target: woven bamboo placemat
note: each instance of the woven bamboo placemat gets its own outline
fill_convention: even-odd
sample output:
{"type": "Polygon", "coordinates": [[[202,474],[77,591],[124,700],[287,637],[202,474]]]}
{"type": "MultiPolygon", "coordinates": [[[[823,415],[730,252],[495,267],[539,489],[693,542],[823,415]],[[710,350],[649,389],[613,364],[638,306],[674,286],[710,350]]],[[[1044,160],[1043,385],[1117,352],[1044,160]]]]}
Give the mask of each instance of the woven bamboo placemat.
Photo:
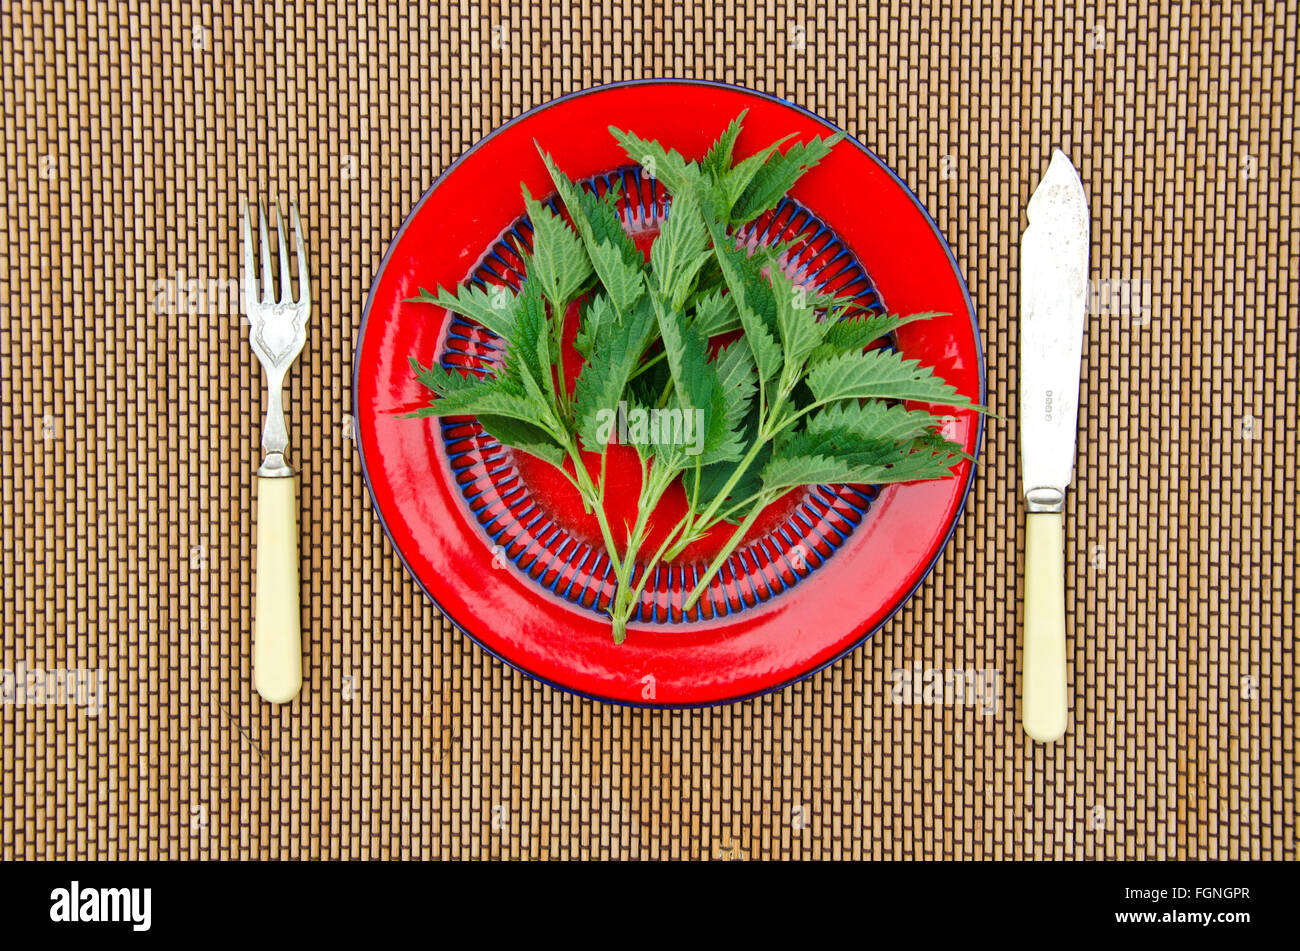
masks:
{"type": "Polygon", "coordinates": [[[1293,194],[1297,4],[1050,6],[719,4],[549,6],[182,3],[150,9],[74,2],[4,5],[0,23],[5,180],[0,332],[5,670],[104,669],[104,705],[0,705],[2,857],[844,857],[1295,858],[1296,647],[1297,227],[1293,194]],[[481,652],[445,623],[406,577],[370,508],[350,435],[350,362],[365,295],[392,233],[437,174],[486,132],[534,104],[600,82],[656,76],[711,77],[779,94],[844,126],[890,162],[935,216],[968,278],[985,336],[993,421],[970,504],[933,576],[893,621],[844,662],[778,694],[718,710],[657,712],[612,708],[536,685],[481,652]],[[1056,144],[1070,152],[1091,196],[1096,295],[1085,346],[1079,468],[1067,515],[1072,720],[1064,743],[1029,745],[1016,722],[1022,512],[1016,487],[1017,247],[1025,205],[1056,144]],[[250,692],[251,535],[262,387],[237,317],[237,195],[296,192],[311,226],[318,307],[292,380],[291,419],[303,471],[305,684],[299,703],[272,710],[250,692]],[[894,703],[896,670],[989,672],[996,705],[894,703]]]}

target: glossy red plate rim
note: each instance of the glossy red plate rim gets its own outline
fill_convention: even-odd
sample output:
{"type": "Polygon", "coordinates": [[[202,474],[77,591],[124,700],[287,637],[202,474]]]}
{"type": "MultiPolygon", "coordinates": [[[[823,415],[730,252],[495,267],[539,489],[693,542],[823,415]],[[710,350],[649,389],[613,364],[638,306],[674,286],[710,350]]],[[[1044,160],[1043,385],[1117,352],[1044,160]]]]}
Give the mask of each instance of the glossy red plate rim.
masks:
{"type": "MultiPolygon", "coordinates": [[[[842,131],[831,122],[805,108],[773,95],[727,83],[686,79],[645,79],[595,86],[551,100],[513,118],[476,142],[439,175],[415,204],[393,236],[372,281],[357,336],[352,377],[355,439],[364,480],[376,516],[408,575],[448,622],[486,653],[536,681],[576,696],[622,706],[655,709],[691,709],[741,702],[774,692],[803,680],[836,663],[854,651],[892,619],[931,574],[950,541],[967,503],[983,443],[984,418],[977,413],[972,453],[976,461],[968,464],[966,478],[944,534],[913,584],[901,592],[874,624],[864,621],[864,627],[840,651],[798,673],[752,691],[689,702],[640,702],[624,697],[603,696],[540,674],[493,648],[447,611],[410,563],[383,513],[367,461],[361,423],[361,356],[371,312],[388,265],[407,230],[431,195],[471,156],[496,136],[542,111],[583,96],[604,91],[645,86],[681,85],[713,88],[777,103],[804,115],[830,131],[842,131]]],[[[884,173],[913,204],[945,254],[969,316],[978,373],[978,401],[987,401],[986,367],[981,336],[969,290],[950,247],[922,202],[900,177],[870,149],[846,133],[844,143],[860,151],[884,173]]],[[[868,273],[872,272],[871,261],[863,261],[868,273]]],[[[863,611],[868,617],[874,610],[863,611]]]]}

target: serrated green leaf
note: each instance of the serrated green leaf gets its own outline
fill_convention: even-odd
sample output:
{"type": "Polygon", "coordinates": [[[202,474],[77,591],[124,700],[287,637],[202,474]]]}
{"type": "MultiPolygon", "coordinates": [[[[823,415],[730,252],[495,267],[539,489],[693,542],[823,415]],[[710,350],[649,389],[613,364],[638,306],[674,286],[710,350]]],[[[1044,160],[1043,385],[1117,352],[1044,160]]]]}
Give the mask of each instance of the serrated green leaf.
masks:
{"type": "Polygon", "coordinates": [[[752,313],[775,338],[779,333],[776,322],[776,305],[773,287],[764,270],[769,270],[776,259],[773,249],[761,247],[751,253],[745,247],[737,247],[734,236],[727,233],[721,223],[715,220],[706,222],[713,245],[713,251],[730,293],[735,298],[738,309],[743,305],[748,307],[752,313]]]}
{"type": "Polygon", "coordinates": [[[407,299],[407,302],[434,304],[480,324],[499,337],[508,338],[515,296],[511,289],[502,285],[494,285],[489,288],[475,285],[466,285],[454,291],[447,291],[440,287],[433,294],[421,287],[419,296],[407,299]]]}
{"type": "Polygon", "coordinates": [[[611,125],[609,129],[631,161],[643,167],[651,177],[663,184],[674,197],[694,189],[698,185],[700,170],[697,162],[688,162],[677,150],[666,149],[656,141],[643,139],[633,133],[620,130],[611,125]]]}
{"type": "Polygon", "coordinates": [[[920,437],[942,421],[925,410],[912,410],[902,405],[889,403],[879,400],[868,400],[863,402],[853,401],[832,404],[813,413],[807,418],[807,431],[812,434],[830,433],[844,433],[856,440],[894,444],[901,444],[920,437]]]}
{"type": "Polygon", "coordinates": [[[551,333],[539,282],[526,279],[516,299],[511,328],[507,336],[505,368],[507,378],[517,381],[522,389],[540,402],[549,404],[549,397],[542,395],[550,392],[553,385],[551,369],[553,356],[551,348],[551,333]]]}
{"type": "Polygon", "coordinates": [[[686,404],[695,408],[707,409],[711,402],[710,382],[717,383],[716,374],[708,364],[706,343],[696,330],[687,324],[681,312],[667,307],[656,299],[654,306],[659,331],[670,372],[676,392],[686,404]]]}
{"type": "Polygon", "coordinates": [[[532,197],[525,186],[522,191],[533,232],[532,249],[529,259],[528,278],[539,281],[544,295],[553,305],[562,306],[574,297],[592,275],[592,266],[580,238],[560,217],[532,197]]]}
{"type": "Polygon", "coordinates": [[[694,327],[689,325],[681,312],[668,309],[656,298],[655,305],[657,321],[674,388],[674,404],[685,412],[702,411],[704,437],[699,451],[711,459],[727,455],[731,450],[725,447],[729,440],[726,409],[726,394],[719,379],[717,366],[709,361],[707,343],[694,327]]]}
{"type": "Polygon", "coordinates": [[[580,309],[578,330],[574,342],[575,350],[585,358],[590,358],[596,340],[600,333],[603,324],[617,319],[617,314],[607,294],[596,294],[580,309]]]}
{"type": "Polygon", "coordinates": [[[618,192],[612,188],[601,196],[572,182],[556,165],[549,154],[541,152],[558,194],[568,211],[594,270],[601,283],[609,293],[614,306],[620,313],[630,308],[644,290],[644,257],[624,229],[617,211],[618,192]]]}
{"type": "Polygon", "coordinates": [[[682,401],[675,399],[667,406],[644,410],[643,404],[637,404],[637,412],[644,412],[650,422],[645,433],[639,436],[633,433],[633,441],[644,457],[653,457],[662,474],[681,472],[693,466],[696,459],[707,460],[711,451],[704,447],[710,437],[708,429],[708,414],[695,407],[684,405],[682,401]]]}
{"type": "Polygon", "coordinates": [[[801,486],[844,483],[859,484],[872,484],[915,481],[949,476],[953,466],[960,462],[960,457],[945,453],[917,452],[896,452],[893,461],[885,464],[857,464],[850,459],[821,455],[775,455],[763,468],[762,481],[764,492],[770,494],[801,486]]]}
{"type": "Polygon", "coordinates": [[[409,357],[408,361],[419,383],[439,396],[448,396],[480,386],[483,378],[471,373],[467,374],[458,370],[450,370],[438,364],[425,367],[415,357],[409,357]]]}
{"type": "Polygon", "coordinates": [[[652,245],[650,255],[651,271],[659,293],[673,310],[681,311],[701,267],[710,256],[707,231],[697,201],[689,191],[673,196],[659,235],[652,245]]]}
{"type": "Polygon", "coordinates": [[[745,109],[730,122],[722,134],[717,138],[701,163],[701,169],[715,181],[720,180],[732,170],[734,145],[741,131],[743,121],[749,109],[745,109]]]}
{"type": "Polygon", "coordinates": [[[645,257],[625,228],[618,207],[620,184],[616,179],[602,196],[589,189],[578,189],[579,216],[590,225],[590,239],[593,246],[609,246],[617,249],[623,261],[630,266],[644,267],[645,257]]]}
{"type": "MultiPolygon", "coordinates": [[[[765,383],[773,379],[781,372],[783,360],[780,345],[764,326],[750,324],[745,327],[745,341],[753,352],[760,377],[765,383]]],[[[742,312],[742,323],[746,320],[742,312]]]]}
{"type": "Polygon", "coordinates": [[[957,393],[954,387],[935,375],[932,368],[921,366],[918,360],[907,360],[898,351],[875,350],[860,354],[852,351],[813,365],[808,371],[807,382],[814,397],[820,404],[843,399],[864,398],[914,400],[949,406],[967,406],[971,401],[957,393]]]}
{"type": "Polygon", "coordinates": [[[630,264],[625,261],[620,250],[613,245],[606,242],[595,245],[589,250],[592,263],[615,309],[620,313],[628,312],[636,303],[645,291],[644,260],[639,260],[637,264],[630,264]]]}
{"type": "Polygon", "coordinates": [[[943,315],[938,312],[921,312],[904,316],[897,315],[865,314],[832,322],[822,342],[809,358],[810,363],[820,362],[840,354],[859,351],[891,334],[901,327],[912,322],[943,315]]]}
{"type": "Polygon", "coordinates": [[[712,363],[716,373],[721,401],[715,401],[714,413],[723,419],[722,438],[716,444],[702,453],[702,464],[707,464],[741,459],[746,451],[745,426],[751,403],[757,390],[757,370],[752,352],[743,338],[719,350],[712,363]]]}
{"type": "Polygon", "coordinates": [[[697,295],[694,299],[692,324],[702,336],[706,339],[739,329],[741,325],[740,318],[733,299],[721,288],[705,294],[697,295]]]}
{"type": "Polygon", "coordinates": [[[900,443],[891,439],[878,439],[862,435],[847,428],[822,428],[817,430],[806,429],[782,436],[777,447],[776,454],[780,457],[796,457],[825,456],[853,466],[884,465],[894,460],[905,451],[913,448],[913,439],[900,443]]]}
{"type": "Polygon", "coordinates": [[[715,293],[725,292],[726,284],[719,266],[715,258],[711,256],[701,268],[697,277],[695,289],[687,302],[686,306],[688,311],[694,310],[700,300],[715,293]]]}
{"type": "Polygon", "coordinates": [[[579,186],[560,170],[551,157],[537,146],[559,195],[571,218],[575,228],[589,249],[601,244],[609,244],[617,249],[629,264],[640,264],[643,260],[642,255],[624,228],[617,209],[619,193],[617,181],[601,196],[592,189],[579,186]]]}
{"type": "Polygon", "coordinates": [[[540,427],[528,422],[503,416],[480,415],[476,418],[486,431],[504,445],[537,457],[556,466],[561,466],[566,456],[566,451],[555,439],[552,435],[540,427]]]}
{"type": "MultiPolygon", "coordinates": [[[[967,453],[962,445],[946,438],[937,430],[932,430],[921,434],[911,443],[911,449],[919,451],[924,450],[947,453],[972,462],[976,461],[974,455],[967,453]]],[[[942,423],[942,419],[936,418],[936,424],[942,423]]]]}
{"type": "Polygon", "coordinates": [[[747,222],[776,206],[799,178],[828,155],[835,144],[845,138],[842,132],[826,138],[816,138],[806,143],[795,142],[784,154],[773,157],[758,169],[731,209],[731,219],[733,223],[747,222]]]}
{"type": "Polygon", "coordinates": [[[622,318],[613,315],[612,309],[606,309],[604,317],[595,325],[591,339],[590,356],[580,372],[574,387],[574,417],[578,432],[586,449],[600,451],[609,437],[608,425],[612,414],[618,411],[620,402],[626,401],[628,382],[652,336],[655,325],[655,315],[648,299],[644,299],[622,318]]]}
{"type": "MultiPolygon", "coordinates": [[[[707,510],[723,491],[735,472],[737,464],[731,460],[706,466],[701,469],[700,481],[695,511],[700,512],[707,510]]],[[[737,480],[725,497],[738,503],[754,496],[763,489],[761,475],[763,467],[771,456],[772,448],[770,443],[762,447],[756,457],[737,480]]]]}
{"type": "MultiPolygon", "coordinates": [[[[628,389],[629,397],[644,405],[651,406],[655,405],[666,388],[671,386],[671,375],[667,364],[661,353],[655,355],[659,357],[647,366],[645,360],[631,380],[628,389]]],[[[657,333],[652,336],[652,346],[657,340],[657,333]]]]}
{"type": "Polygon", "coordinates": [[[410,417],[447,416],[499,416],[536,424],[554,430],[560,426],[549,406],[538,402],[525,393],[512,387],[508,381],[488,377],[476,379],[438,365],[426,368],[411,360],[420,383],[437,394],[437,398],[428,406],[406,415],[410,417]]]}
{"type": "Polygon", "coordinates": [[[813,307],[807,290],[801,286],[796,287],[781,269],[778,263],[773,262],[769,271],[776,309],[776,320],[784,350],[784,360],[787,367],[800,367],[821,342],[831,325],[829,321],[818,320],[816,311],[813,307]]]}
{"type": "Polygon", "coordinates": [[[743,160],[717,182],[721,195],[722,205],[715,210],[718,216],[729,222],[744,223],[733,216],[733,208],[748,188],[755,177],[781,145],[796,135],[791,133],[743,160]]]}
{"type": "Polygon", "coordinates": [[[732,239],[726,235],[718,221],[709,221],[708,226],[713,242],[714,253],[726,280],[747,340],[754,354],[760,379],[764,382],[774,378],[781,370],[782,362],[781,348],[770,329],[775,326],[775,303],[770,286],[753,267],[745,251],[731,248],[732,239]]]}

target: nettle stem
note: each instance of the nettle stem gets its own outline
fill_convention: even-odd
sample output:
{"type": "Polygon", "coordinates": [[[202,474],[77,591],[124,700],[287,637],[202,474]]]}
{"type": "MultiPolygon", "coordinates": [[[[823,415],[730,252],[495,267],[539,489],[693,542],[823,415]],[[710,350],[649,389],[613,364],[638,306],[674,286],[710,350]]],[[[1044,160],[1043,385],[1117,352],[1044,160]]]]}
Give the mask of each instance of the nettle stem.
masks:
{"type": "Polygon", "coordinates": [[[701,514],[692,510],[687,512],[682,521],[682,531],[673,547],[668,551],[668,557],[676,557],[687,547],[704,536],[720,520],[718,512],[730,493],[745,474],[765,443],[765,439],[759,438],[738,464],[735,470],[711,503],[701,514]]]}
{"type": "Polygon", "coordinates": [[[595,514],[607,551],[611,553],[611,559],[616,556],[617,549],[614,543],[613,533],[603,506],[603,477],[601,487],[597,488],[592,482],[574,437],[570,436],[566,446],[566,450],[575,467],[575,484],[588,511],[595,514]]]}
{"type": "MultiPolygon", "coordinates": [[[[638,499],[638,515],[629,533],[626,549],[615,565],[616,587],[614,599],[608,610],[612,623],[615,642],[620,644],[626,636],[626,629],[651,574],[657,567],[680,525],[676,526],[645,566],[639,579],[633,584],[632,579],[637,567],[637,558],[650,530],[651,515],[669,486],[676,479],[677,472],[673,467],[652,462],[648,470],[643,459],[643,477],[638,499]]],[[[611,557],[615,557],[616,550],[610,547],[611,557]]]]}
{"type": "Polygon", "coordinates": [[[761,498],[750,509],[745,518],[736,528],[732,536],[713,559],[709,567],[690,593],[684,604],[684,610],[689,611],[693,609],[704,592],[723,565],[743,540],[745,536],[771,500],[761,498]]]}

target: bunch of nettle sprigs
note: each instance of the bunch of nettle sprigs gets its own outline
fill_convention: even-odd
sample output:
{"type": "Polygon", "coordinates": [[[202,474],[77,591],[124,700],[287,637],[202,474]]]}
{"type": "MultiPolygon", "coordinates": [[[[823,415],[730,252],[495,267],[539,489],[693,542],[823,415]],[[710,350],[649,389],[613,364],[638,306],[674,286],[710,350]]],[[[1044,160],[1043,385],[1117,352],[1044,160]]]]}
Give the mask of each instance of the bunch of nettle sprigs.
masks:
{"type": "Polygon", "coordinates": [[[485,377],[411,360],[419,381],[437,396],[412,417],[472,415],[500,443],[544,460],[562,471],[596,519],[615,572],[615,592],[606,607],[616,644],[622,642],[645,584],[661,561],[672,560],[724,521],[735,528],[683,604],[689,612],[765,507],[795,487],[836,483],[875,484],[947,477],[966,453],[939,433],[944,418],[906,403],[972,407],[932,370],[879,343],[904,323],[936,315],[883,316],[854,309],[848,301],[794,284],[780,267],[786,245],[752,247],[734,234],[778,204],[799,177],[825,157],[842,136],[791,144],[782,154],[785,138],[733,165],[733,150],[745,114],[740,114],[699,162],[628,132],[610,129],[631,160],[641,165],[670,193],[670,207],[646,258],[623,228],[615,188],[602,195],[574,183],[542,152],[567,216],[560,217],[522,188],[533,235],[520,287],[465,287],[415,297],[475,321],[505,341],[505,360],[485,377]],[[605,509],[606,465],[612,441],[633,446],[642,471],[636,516],[632,524],[613,525],[605,509]],[[643,552],[657,505],[670,485],[681,479],[687,511],[653,552],[643,552]],[[585,362],[574,380],[567,380],[562,355],[566,314],[579,301],[575,347],[585,362]]]}

